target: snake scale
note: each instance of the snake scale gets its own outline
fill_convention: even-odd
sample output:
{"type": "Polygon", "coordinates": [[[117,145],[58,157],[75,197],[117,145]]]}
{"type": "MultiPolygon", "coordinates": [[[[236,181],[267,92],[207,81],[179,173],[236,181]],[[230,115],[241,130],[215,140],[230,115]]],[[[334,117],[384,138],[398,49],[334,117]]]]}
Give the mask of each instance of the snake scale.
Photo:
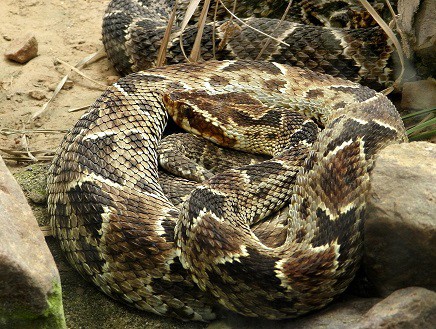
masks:
{"type": "MultiPolygon", "coordinates": [[[[49,169],[48,186],[48,203],[54,231],[70,264],[108,295],[143,310],[188,320],[208,321],[215,317],[214,306],[217,302],[229,309],[244,315],[278,319],[294,317],[323,307],[346,289],[358,268],[362,254],[362,232],[366,197],[369,187],[369,177],[377,152],[390,143],[406,141],[404,126],[394,106],[385,96],[365,86],[337,77],[275,62],[255,61],[249,55],[248,60],[211,60],[197,63],[176,64],[130,74],[109,87],[81,118],[63,140],[49,169]],[[169,117],[190,134],[172,135],[161,141],[169,117]],[[184,189],[179,195],[173,182],[183,183],[184,189]],[[174,162],[176,152],[181,156],[181,163],[174,162]],[[212,154],[220,154],[223,158],[213,161],[212,154]],[[249,155],[243,152],[257,153],[263,156],[249,155]],[[236,168],[228,158],[235,158],[236,168]]],[[[160,36],[153,35],[143,46],[134,44],[135,26],[148,27],[167,15],[171,1],[162,1],[162,6],[155,7],[156,2],[116,0],[109,5],[103,24],[104,40],[108,54],[120,72],[136,71],[135,47],[152,48],[160,36]]],[[[351,71],[353,80],[379,84],[387,80],[386,57],[377,62],[372,59],[372,72],[359,55],[360,69],[351,71]]],[[[319,52],[320,67],[330,74],[336,64],[351,61],[350,52],[328,55],[317,49],[312,58],[319,52]]],[[[167,61],[176,56],[177,36],[171,43],[167,61]]],[[[282,34],[284,39],[302,26],[286,26],[282,34]]],[[[235,50],[220,47],[232,59],[235,50]]],[[[155,56],[138,61],[153,63],[155,56]]],[[[151,31],[161,30],[159,26],[152,25],[151,31]]]]}

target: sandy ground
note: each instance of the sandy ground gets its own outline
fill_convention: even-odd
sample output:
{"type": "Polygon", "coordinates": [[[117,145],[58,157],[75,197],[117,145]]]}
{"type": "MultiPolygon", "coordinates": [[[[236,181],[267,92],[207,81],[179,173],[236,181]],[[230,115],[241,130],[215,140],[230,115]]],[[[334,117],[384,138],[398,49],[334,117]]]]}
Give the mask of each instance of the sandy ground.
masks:
{"type": "MultiPolygon", "coordinates": [[[[4,129],[41,129],[60,130],[69,129],[83,112],[68,112],[69,109],[90,105],[102,92],[101,87],[85,79],[76,73],[72,73],[67,88],[60,92],[41,117],[35,120],[29,120],[32,114],[38,111],[49,99],[58,83],[70,70],[67,66],[59,63],[56,59],[74,65],[87,56],[102,48],[101,39],[101,23],[103,14],[109,0],[86,0],[70,1],[48,0],[25,0],[21,1],[3,0],[0,4],[0,53],[3,54],[13,40],[29,33],[34,34],[39,44],[38,56],[24,65],[9,61],[4,56],[0,56],[0,148],[16,150],[25,149],[21,134],[5,135],[4,129]],[[35,93],[40,95],[39,100],[32,97],[35,93]]],[[[28,147],[30,151],[53,150],[58,146],[63,133],[29,133],[28,138],[28,147]]],[[[106,77],[117,75],[105,57],[83,69],[83,73],[106,85],[106,77]]],[[[13,171],[16,165],[12,162],[7,163],[13,171]]],[[[0,152],[6,159],[5,153],[0,152]]]]}

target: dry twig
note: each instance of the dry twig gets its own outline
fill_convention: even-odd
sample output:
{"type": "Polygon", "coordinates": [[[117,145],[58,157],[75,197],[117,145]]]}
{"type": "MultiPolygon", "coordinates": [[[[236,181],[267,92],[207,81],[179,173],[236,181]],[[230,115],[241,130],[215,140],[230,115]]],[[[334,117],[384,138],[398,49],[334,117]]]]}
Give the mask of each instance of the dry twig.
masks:
{"type": "Polygon", "coordinates": [[[180,29],[180,35],[179,39],[180,45],[181,50],[185,58],[188,59],[188,57],[185,52],[184,50],[183,41],[183,33],[187,26],[190,20],[194,14],[197,8],[200,1],[201,0],[191,0],[186,10],[184,18],[182,21],[180,29]]]}
{"type": "Polygon", "coordinates": [[[174,6],[167,25],[163,39],[161,40],[161,44],[159,50],[156,63],[156,66],[159,67],[163,66],[165,64],[166,56],[166,52],[169,41],[171,34],[172,27],[173,27],[176,15],[177,7],[177,1],[175,1],[174,6]]]}
{"type": "Polygon", "coordinates": [[[203,6],[199,19],[196,37],[192,48],[191,53],[188,59],[189,62],[196,62],[200,59],[201,55],[201,41],[204,30],[204,28],[206,21],[207,15],[209,8],[210,4],[210,0],[205,0],[203,6]]]}
{"type": "Polygon", "coordinates": [[[72,71],[73,71],[81,76],[86,79],[90,81],[103,88],[103,90],[107,88],[107,86],[106,85],[95,80],[88,76],[84,73],[78,68],[69,64],[70,63],[65,62],[58,58],[56,58],[57,61],[65,66],[66,66],[72,71]]]}

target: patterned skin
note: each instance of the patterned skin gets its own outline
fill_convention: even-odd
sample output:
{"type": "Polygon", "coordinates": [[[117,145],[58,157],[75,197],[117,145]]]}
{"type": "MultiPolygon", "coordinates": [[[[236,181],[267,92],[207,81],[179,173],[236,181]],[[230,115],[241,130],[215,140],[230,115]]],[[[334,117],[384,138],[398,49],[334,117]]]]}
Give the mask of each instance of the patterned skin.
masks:
{"type": "Polygon", "coordinates": [[[196,64],[179,64],[129,75],[108,88],[64,139],[51,166],[48,180],[49,206],[53,228],[70,263],[108,295],[143,310],[184,319],[208,321],[214,317],[210,303],[216,302],[244,315],[278,319],[294,317],[323,307],[346,289],[358,268],[362,254],[362,232],[365,201],[369,186],[369,176],[377,151],[389,144],[406,140],[403,124],[394,106],[385,96],[356,83],[281,64],[250,61],[210,61],[196,64]],[[210,178],[206,176],[191,185],[194,189],[177,208],[168,198],[159,183],[158,157],[160,141],[169,115],[185,129],[224,146],[270,154],[270,160],[227,170],[210,178]],[[297,119],[295,126],[288,118],[297,119]],[[318,134],[318,125],[324,129],[318,134]],[[222,102],[228,96],[229,103],[222,102]]]}

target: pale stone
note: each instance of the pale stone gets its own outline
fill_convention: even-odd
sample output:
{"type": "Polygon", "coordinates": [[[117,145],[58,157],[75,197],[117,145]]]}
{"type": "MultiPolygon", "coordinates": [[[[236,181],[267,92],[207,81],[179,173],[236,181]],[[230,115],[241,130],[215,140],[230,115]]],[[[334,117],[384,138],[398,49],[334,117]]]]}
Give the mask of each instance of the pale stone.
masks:
{"type": "Polygon", "coordinates": [[[0,284],[0,328],[65,328],[65,322],[62,304],[62,298],[59,274],[55,263],[33,214],[20,187],[13,177],[0,156],[0,284]]]}
{"type": "Polygon", "coordinates": [[[421,286],[429,289],[436,290],[436,145],[425,142],[416,142],[392,145],[381,151],[376,160],[371,179],[371,190],[368,202],[367,217],[365,225],[365,264],[368,277],[379,293],[385,296],[398,289],[410,286],[421,286]]]}

